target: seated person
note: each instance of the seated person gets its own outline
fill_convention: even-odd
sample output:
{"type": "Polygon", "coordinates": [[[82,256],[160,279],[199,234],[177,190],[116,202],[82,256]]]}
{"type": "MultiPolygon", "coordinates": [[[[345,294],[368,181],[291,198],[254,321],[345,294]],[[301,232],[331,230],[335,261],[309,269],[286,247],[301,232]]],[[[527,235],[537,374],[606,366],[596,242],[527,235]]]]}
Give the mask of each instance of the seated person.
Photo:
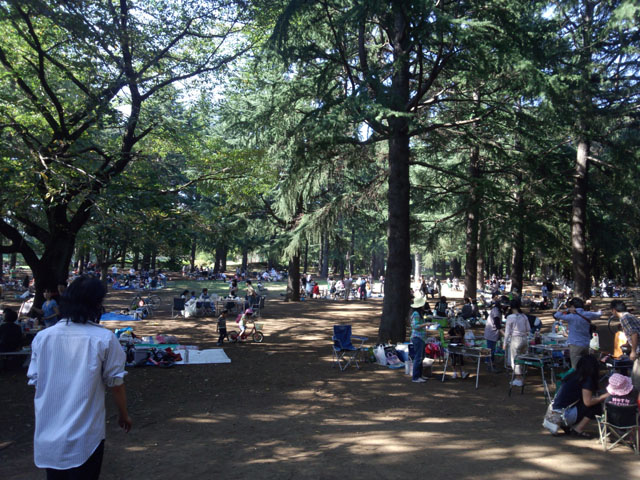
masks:
{"type": "Polygon", "coordinates": [[[563,427],[566,433],[585,438],[591,438],[591,435],[584,431],[589,421],[602,413],[602,403],[609,397],[609,393],[597,395],[599,379],[598,362],[595,357],[588,355],[583,357],[578,361],[576,370],[565,377],[564,381],[557,393],[553,402],[553,410],[561,410],[575,404],[577,408],[577,417],[574,425],[570,427],[563,427]]]}
{"type": "Polygon", "coordinates": [[[210,301],[210,297],[208,293],[208,289],[207,288],[203,288],[198,300],[206,302],[210,301]]]}
{"type": "Polygon", "coordinates": [[[241,340],[246,330],[246,325],[249,320],[250,322],[250,318],[253,314],[253,310],[251,309],[246,309],[244,313],[240,315],[238,315],[237,322],[238,326],[240,330],[240,334],[238,335],[238,339],[241,340]]]}
{"type": "MultiPolygon", "coordinates": [[[[468,377],[469,373],[464,370],[464,360],[463,355],[459,354],[451,354],[452,363],[453,367],[453,377],[455,380],[458,376],[464,379],[468,377]]],[[[465,339],[465,330],[463,326],[458,324],[451,328],[448,333],[450,343],[456,343],[462,346],[465,339]]]]}
{"type": "Polygon", "coordinates": [[[637,405],[638,397],[638,391],[634,389],[631,378],[618,373],[613,373],[609,379],[607,390],[610,396],[605,401],[606,404],[615,406],[628,407],[637,405]]]}
{"type": "Polygon", "coordinates": [[[448,307],[446,297],[442,296],[441,296],[439,301],[436,303],[435,308],[435,315],[441,317],[447,317],[447,311],[448,307]]]}
{"type": "Polygon", "coordinates": [[[3,310],[4,322],[0,326],[0,352],[13,352],[21,350],[23,344],[22,329],[16,322],[18,318],[18,315],[16,311],[8,307],[3,310]]]}
{"type": "Polygon", "coordinates": [[[534,315],[528,314],[526,314],[528,320],[530,325],[531,331],[532,334],[536,334],[535,333],[540,331],[542,327],[542,323],[540,319],[534,315]]]}

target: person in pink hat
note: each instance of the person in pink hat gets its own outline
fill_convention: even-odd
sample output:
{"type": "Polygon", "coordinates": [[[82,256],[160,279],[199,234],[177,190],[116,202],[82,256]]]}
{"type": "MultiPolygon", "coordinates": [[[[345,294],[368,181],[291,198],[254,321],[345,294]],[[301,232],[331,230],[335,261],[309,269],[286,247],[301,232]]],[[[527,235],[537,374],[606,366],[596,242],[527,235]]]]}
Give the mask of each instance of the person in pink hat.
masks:
{"type": "Polygon", "coordinates": [[[606,401],[607,404],[624,407],[634,405],[637,403],[638,393],[634,388],[631,378],[617,373],[614,373],[609,379],[607,390],[609,396],[606,401]]]}

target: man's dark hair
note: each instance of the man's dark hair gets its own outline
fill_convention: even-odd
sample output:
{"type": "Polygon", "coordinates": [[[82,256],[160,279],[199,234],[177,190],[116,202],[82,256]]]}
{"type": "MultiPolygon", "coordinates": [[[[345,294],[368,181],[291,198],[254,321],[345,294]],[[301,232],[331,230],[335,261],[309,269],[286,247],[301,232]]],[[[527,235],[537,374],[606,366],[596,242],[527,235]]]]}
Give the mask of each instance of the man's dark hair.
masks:
{"type": "Polygon", "coordinates": [[[3,311],[4,321],[10,323],[14,323],[18,320],[18,315],[16,311],[11,308],[6,307],[3,311]]]}
{"type": "Polygon", "coordinates": [[[614,309],[618,312],[627,312],[627,308],[625,304],[622,300],[612,300],[610,304],[610,309],[614,309]]]}
{"type": "Polygon", "coordinates": [[[60,313],[62,318],[66,318],[75,323],[99,322],[102,311],[102,302],[106,294],[106,290],[100,280],[92,276],[84,275],[74,280],[64,293],[60,299],[60,313]]]}
{"type": "Polygon", "coordinates": [[[575,297],[571,299],[569,303],[570,305],[576,308],[584,308],[584,302],[581,298],[577,297],[575,297]]]}

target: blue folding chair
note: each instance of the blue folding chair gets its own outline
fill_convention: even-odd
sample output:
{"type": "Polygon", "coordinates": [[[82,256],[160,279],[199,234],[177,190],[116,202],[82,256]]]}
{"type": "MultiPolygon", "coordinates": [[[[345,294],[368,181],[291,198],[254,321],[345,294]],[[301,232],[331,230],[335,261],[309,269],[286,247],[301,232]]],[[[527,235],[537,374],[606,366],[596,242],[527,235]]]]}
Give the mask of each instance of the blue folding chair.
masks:
{"type": "Polygon", "coordinates": [[[332,348],[334,365],[337,365],[342,372],[349,367],[353,362],[358,370],[359,368],[359,358],[361,351],[365,349],[364,344],[368,339],[367,337],[357,336],[352,335],[352,329],[351,325],[333,325],[333,343],[332,348]],[[352,345],[355,340],[357,345],[352,345]]]}

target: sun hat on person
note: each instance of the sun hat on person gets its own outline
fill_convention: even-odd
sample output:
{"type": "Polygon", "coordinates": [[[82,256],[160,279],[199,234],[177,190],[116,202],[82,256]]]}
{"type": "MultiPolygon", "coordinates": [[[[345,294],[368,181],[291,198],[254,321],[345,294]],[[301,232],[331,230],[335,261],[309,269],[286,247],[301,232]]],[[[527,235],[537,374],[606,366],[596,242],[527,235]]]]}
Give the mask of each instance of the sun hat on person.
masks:
{"type": "Polygon", "coordinates": [[[609,383],[607,387],[607,392],[612,395],[617,396],[624,396],[628,394],[633,390],[632,378],[616,373],[614,373],[609,379],[609,383]]]}
{"type": "Polygon", "coordinates": [[[415,301],[411,304],[411,308],[413,308],[415,309],[423,307],[425,305],[426,301],[425,297],[420,297],[416,299],[413,300],[415,301]]]}

